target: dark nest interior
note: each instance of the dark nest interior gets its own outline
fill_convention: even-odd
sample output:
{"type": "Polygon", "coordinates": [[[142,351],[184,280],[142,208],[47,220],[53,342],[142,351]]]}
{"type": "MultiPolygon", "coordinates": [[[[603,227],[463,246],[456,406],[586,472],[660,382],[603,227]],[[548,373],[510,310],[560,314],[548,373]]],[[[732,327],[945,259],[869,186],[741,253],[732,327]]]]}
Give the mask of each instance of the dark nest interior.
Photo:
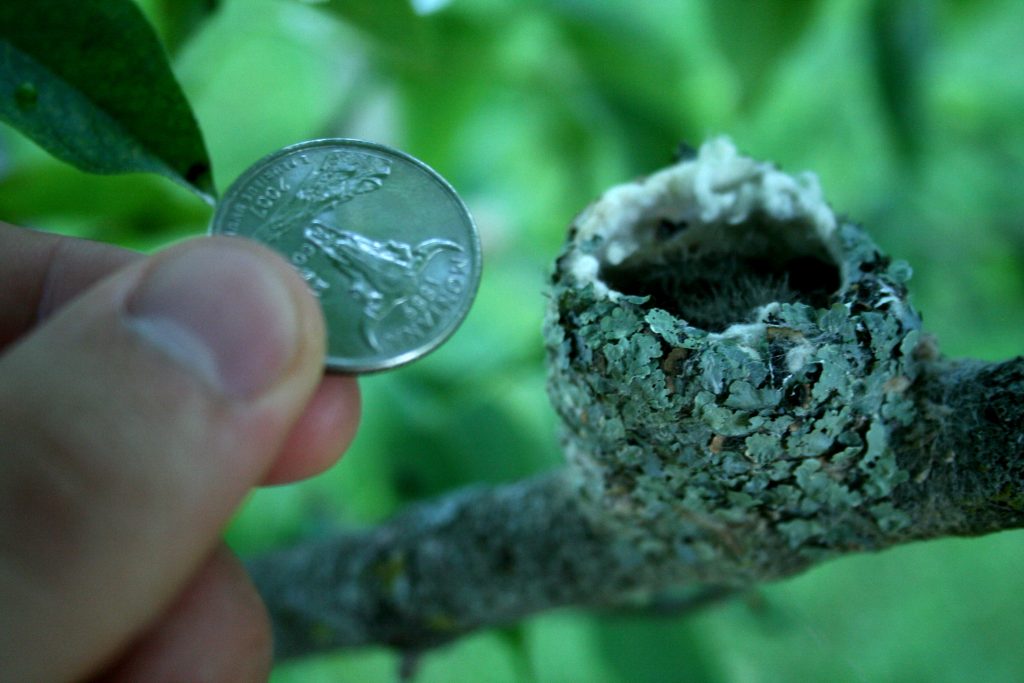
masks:
{"type": "Polygon", "coordinates": [[[811,229],[800,229],[793,225],[753,219],[739,225],[691,225],[662,219],[652,227],[650,243],[618,265],[604,264],[599,275],[608,287],[625,294],[650,297],[647,305],[667,310],[692,325],[712,332],[719,332],[736,323],[752,322],[758,308],[774,302],[801,302],[817,308],[829,307],[841,283],[840,269],[811,229]]]}

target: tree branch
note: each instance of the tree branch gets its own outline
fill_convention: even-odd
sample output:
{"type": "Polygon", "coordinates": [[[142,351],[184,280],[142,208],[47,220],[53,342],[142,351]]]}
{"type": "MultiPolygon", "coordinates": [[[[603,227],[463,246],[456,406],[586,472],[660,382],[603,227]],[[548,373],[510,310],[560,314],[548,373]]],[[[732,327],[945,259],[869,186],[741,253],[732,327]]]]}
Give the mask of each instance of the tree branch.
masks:
{"type": "Polygon", "coordinates": [[[915,538],[931,538],[949,535],[972,536],[1024,526],[1024,357],[1018,357],[1004,362],[992,363],[969,360],[942,360],[931,364],[917,386],[918,422],[898,433],[899,466],[910,473],[911,481],[894,491],[895,504],[904,509],[914,521],[911,535],[915,538]]]}
{"type": "Polygon", "coordinates": [[[325,649],[383,643],[414,652],[439,644],[477,628],[508,623],[536,611],[571,604],[596,605],[609,603],[635,588],[656,584],[654,570],[643,565],[581,511],[578,498],[564,471],[506,486],[463,490],[435,502],[418,505],[387,523],[367,531],[345,534],[320,543],[305,545],[255,560],[248,567],[268,606],[275,629],[277,657],[289,657],[325,649]]]}
{"type": "Polygon", "coordinates": [[[706,143],[698,156],[635,183],[613,188],[576,219],[554,273],[545,331],[552,401],[563,422],[566,470],[504,487],[471,489],[413,508],[381,526],[259,558],[249,566],[274,619],[278,656],[287,657],[333,648],[382,643],[415,653],[481,627],[508,623],[538,611],[564,606],[619,607],[682,585],[714,596],[794,574],[827,559],[917,539],[985,533],[1024,525],[1024,358],[997,364],[941,359],[905,296],[909,267],[885,257],[859,227],[835,217],[812,176],[792,177],[738,154],[728,141],[706,143]]]}

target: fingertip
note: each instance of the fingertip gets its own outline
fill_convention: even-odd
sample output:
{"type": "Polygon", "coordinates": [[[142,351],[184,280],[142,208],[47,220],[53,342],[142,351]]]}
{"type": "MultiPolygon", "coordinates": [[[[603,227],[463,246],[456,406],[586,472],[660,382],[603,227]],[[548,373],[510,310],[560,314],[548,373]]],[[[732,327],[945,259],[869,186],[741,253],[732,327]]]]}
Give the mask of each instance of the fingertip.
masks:
{"type": "Polygon", "coordinates": [[[360,420],[361,400],[357,380],[352,376],[327,375],[323,379],[286,439],[279,456],[263,479],[263,485],[283,484],[307,478],[322,472],[334,464],[353,441],[360,420]]]}
{"type": "Polygon", "coordinates": [[[138,335],[227,396],[259,398],[284,378],[296,376],[296,366],[304,366],[309,391],[316,380],[309,371],[321,371],[324,337],[320,312],[301,279],[279,255],[245,239],[207,238],[186,241],[152,258],[126,303],[124,321],[138,335]]]}

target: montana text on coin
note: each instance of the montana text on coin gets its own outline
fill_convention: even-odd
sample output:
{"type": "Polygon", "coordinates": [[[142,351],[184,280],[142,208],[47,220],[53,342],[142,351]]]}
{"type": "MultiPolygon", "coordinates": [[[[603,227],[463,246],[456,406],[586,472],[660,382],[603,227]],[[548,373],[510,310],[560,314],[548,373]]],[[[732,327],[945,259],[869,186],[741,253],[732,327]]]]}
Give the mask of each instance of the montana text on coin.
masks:
{"type": "Polygon", "coordinates": [[[284,255],[296,268],[320,301],[327,328],[327,368],[352,374],[393,368],[412,361],[438,347],[454,332],[469,310],[480,278],[481,261],[479,237],[470,213],[450,185],[427,165],[402,152],[374,143],[349,139],[326,139],[303,142],[280,150],[257,162],[232,184],[218,203],[210,228],[211,234],[244,236],[259,241],[284,255]]]}

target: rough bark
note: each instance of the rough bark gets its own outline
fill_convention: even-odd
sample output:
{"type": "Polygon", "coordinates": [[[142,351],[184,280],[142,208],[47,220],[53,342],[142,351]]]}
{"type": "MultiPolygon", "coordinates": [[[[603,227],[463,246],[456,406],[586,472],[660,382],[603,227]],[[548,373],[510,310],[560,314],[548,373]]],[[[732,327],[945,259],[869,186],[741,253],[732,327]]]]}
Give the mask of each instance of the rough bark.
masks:
{"type": "Polygon", "coordinates": [[[413,508],[381,526],[270,555],[249,564],[251,572],[271,611],[278,657],[289,657],[322,649],[384,643],[410,652],[428,648],[480,627],[507,623],[540,610],[575,604],[599,605],[609,596],[618,596],[657,583],[657,569],[643,564],[617,540],[583,514],[575,488],[563,471],[502,487],[469,489],[413,508]]]}
{"type": "Polygon", "coordinates": [[[377,527],[261,557],[249,565],[274,621],[279,658],[328,649],[382,643],[415,653],[481,627],[507,623],[538,611],[568,605],[591,607],[628,605],[665,589],[710,587],[717,593],[791,575],[829,558],[917,539],[985,533],[1024,525],[1024,358],[997,364],[941,359],[905,297],[909,268],[884,256],[860,228],[834,216],[811,176],[792,177],[738,154],[726,140],[706,144],[697,156],[643,180],[612,189],[576,219],[553,276],[546,329],[551,398],[562,420],[568,466],[562,471],[504,487],[471,489],[420,505],[377,527]]]}
{"type": "Polygon", "coordinates": [[[894,492],[894,504],[906,511],[913,521],[907,538],[931,538],[949,535],[974,536],[1024,526],[1024,357],[1019,356],[1006,362],[994,363],[970,360],[942,360],[931,364],[916,388],[919,421],[897,434],[898,464],[910,474],[910,480],[894,492]]]}

